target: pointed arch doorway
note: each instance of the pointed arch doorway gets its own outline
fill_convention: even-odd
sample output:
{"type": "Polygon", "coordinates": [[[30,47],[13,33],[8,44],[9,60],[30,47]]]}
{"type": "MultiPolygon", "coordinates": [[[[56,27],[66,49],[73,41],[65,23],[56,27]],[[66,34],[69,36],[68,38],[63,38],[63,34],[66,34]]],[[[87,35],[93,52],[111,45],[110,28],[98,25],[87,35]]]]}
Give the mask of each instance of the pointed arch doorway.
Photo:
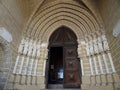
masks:
{"type": "Polygon", "coordinates": [[[81,82],[80,84],[81,79],[80,74],[80,64],[78,59],[77,58],[78,54],[77,56],[77,48],[78,44],[77,42],[77,38],[73,31],[68,28],[63,26],[63,27],[58,28],[51,36],[49,40],[49,47],[48,45],[49,51],[49,55],[48,64],[49,62],[48,69],[48,80],[47,82],[49,87],[50,84],[55,85],[59,84],[62,85],[63,88],[80,88],[81,82]]]}

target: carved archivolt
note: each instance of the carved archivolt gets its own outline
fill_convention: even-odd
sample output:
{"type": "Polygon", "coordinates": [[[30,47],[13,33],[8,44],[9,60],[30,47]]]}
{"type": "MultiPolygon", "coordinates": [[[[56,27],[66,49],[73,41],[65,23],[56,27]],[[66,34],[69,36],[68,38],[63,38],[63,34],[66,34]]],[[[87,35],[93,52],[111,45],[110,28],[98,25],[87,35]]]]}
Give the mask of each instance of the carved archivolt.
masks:
{"type": "Polygon", "coordinates": [[[77,2],[73,0],[62,1],[56,0],[55,1],[51,3],[51,2],[44,5],[36,11],[36,12],[32,17],[25,31],[26,32],[25,36],[33,38],[31,37],[42,39],[40,40],[48,42],[49,39],[51,34],[52,33],[58,28],[62,26],[62,25],[68,27],[72,29],[76,35],[78,39],[82,38],[86,34],[88,34],[100,29],[100,26],[96,19],[91,13],[84,5],[77,2]]]}

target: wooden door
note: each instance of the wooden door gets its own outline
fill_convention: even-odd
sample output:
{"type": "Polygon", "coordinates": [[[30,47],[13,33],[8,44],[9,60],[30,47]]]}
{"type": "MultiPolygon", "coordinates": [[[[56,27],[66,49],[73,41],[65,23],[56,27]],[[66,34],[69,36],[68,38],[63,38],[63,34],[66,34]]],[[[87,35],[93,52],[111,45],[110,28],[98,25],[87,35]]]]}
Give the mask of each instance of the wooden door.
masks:
{"type": "Polygon", "coordinates": [[[67,88],[80,88],[80,74],[79,71],[80,73],[79,68],[80,68],[78,59],[77,58],[77,50],[76,46],[72,45],[68,46],[65,46],[64,49],[64,87],[67,88]]]}
{"type": "Polygon", "coordinates": [[[64,71],[63,86],[66,88],[80,88],[81,82],[80,84],[81,79],[79,71],[80,72],[81,72],[80,68],[80,64],[77,58],[77,47],[78,43],[77,42],[77,38],[74,32],[68,28],[63,26],[63,27],[58,28],[51,36],[49,40],[49,48],[55,46],[59,47],[59,46],[63,47],[63,55],[64,71]]]}

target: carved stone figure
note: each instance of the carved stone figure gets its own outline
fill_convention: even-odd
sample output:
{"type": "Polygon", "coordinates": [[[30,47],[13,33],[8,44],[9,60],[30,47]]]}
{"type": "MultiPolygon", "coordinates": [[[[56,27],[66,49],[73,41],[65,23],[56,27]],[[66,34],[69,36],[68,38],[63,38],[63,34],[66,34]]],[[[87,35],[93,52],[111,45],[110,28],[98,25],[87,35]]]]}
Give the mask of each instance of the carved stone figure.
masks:
{"type": "Polygon", "coordinates": [[[93,39],[93,45],[94,43],[93,47],[94,45],[94,53],[97,54],[98,54],[98,46],[97,42],[98,42],[96,38],[93,39]]]}
{"type": "Polygon", "coordinates": [[[28,56],[31,56],[32,55],[33,43],[32,45],[33,41],[34,40],[29,40],[31,41],[27,44],[29,44],[28,51],[28,56]]]}
{"type": "Polygon", "coordinates": [[[85,38],[86,44],[86,50],[87,56],[90,56],[90,52],[89,48],[90,50],[89,41],[87,37],[85,38]]]}
{"type": "Polygon", "coordinates": [[[88,41],[86,44],[86,48],[87,56],[90,56],[89,45],[88,41]]]}
{"type": "Polygon", "coordinates": [[[102,52],[103,52],[103,46],[102,42],[101,37],[98,37],[98,45],[99,53],[102,52]]]}
{"type": "Polygon", "coordinates": [[[37,45],[36,47],[36,41],[34,41],[33,47],[33,51],[32,56],[35,57],[36,55],[36,49],[37,45]]]}
{"type": "Polygon", "coordinates": [[[21,53],[23,52],[23,49],[25,41],[26,40],[22,39],[18,49],[18,52],[21,53]]]}
{"type": "Polygon", "coordinates": [[[24,54],[26,55],[28,51],[28,45],[29,47],[28,43],[29,39],[27,38],[25,41],[25,43],[23,53],[24,54]]]}
{"type": "Polygon", "coordinates": [[[89,41],[90,45],[90,55],[93,55],[94,53],[93,45],[93,41],[91,41],[93,40],[89,41]]]}
{"type": "Polygon", "coordinates": [[[40,42],[38,42],[37,47],[37,57],[40,57],[40,42]]]}
{"type": "Polygon", "coordinates": [[[109,50],[109,46],[105,35],[102,35],[103,45],[104,51],[109,50]]]}

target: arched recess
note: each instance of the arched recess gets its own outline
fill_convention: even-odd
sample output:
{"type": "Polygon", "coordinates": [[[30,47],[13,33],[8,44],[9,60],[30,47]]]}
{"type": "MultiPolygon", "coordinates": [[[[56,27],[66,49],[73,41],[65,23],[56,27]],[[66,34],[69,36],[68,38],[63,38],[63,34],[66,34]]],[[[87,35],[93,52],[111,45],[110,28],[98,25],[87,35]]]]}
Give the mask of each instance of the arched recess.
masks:
{"type": "Polygon", "coordinates": [[[74,31],[67,27],[63,25],[59,27],[54,30],[54,32],[52,32],[49,38],[49,45],[51,46],[55,44],[56,46],[56,44],[60,45],[61,43],[61,45],[69,43],[68,44],[71,42],[72,44],[76,44],[77,46],[77,40],[76,33],[74,33],[74,31]]]}
{"type": "Polygon", "coordinates": [[[78,41],[80,40],[80,36],[82,36],[82,34],[77,31],[80,30],[81,30],[79,26],[74,23],[67,20],[63,20],[65,19],[61,20],[60,20],[56,22],[51,24],[46,30],[42,36],[41,40],[42,42],[46,42],[49,43],[49,39],[53,32],[59,28],[65,26],[63,27],[67,27],[71,29],[75,34],[77,38],[77,42],[78,41]]]}
{"type": "Polygon", "coordinates": [[[7,88],[7,86],[9,78],[10,72],[12,61],[12,54],[11,49],[7,41],[5,40],[1,37],[0,38],[0,89],[2,90],[2,89],[6,90],[7,88]]]}
{"type": "Polygon", "coordinates": [[[81,74],[80,66],[79,62],[80,63],[78,59],[77,46],[78,48],[77,38],[76,34],[69,28],[65,26],[62,26],[54,30],[54,32],[52,32],[49,38],[49,43],[48,47],[49,51],[48,58],[49,65],[47,62],[47,71],[49,73],[45,75],[48,75],[48,81],[47,79],[48,84],[48,88],[51,87],[51,84],[59,84],[63,85],[63,88],[80,88],[81,86],[81,76],[80,78],[81,74]]]}

